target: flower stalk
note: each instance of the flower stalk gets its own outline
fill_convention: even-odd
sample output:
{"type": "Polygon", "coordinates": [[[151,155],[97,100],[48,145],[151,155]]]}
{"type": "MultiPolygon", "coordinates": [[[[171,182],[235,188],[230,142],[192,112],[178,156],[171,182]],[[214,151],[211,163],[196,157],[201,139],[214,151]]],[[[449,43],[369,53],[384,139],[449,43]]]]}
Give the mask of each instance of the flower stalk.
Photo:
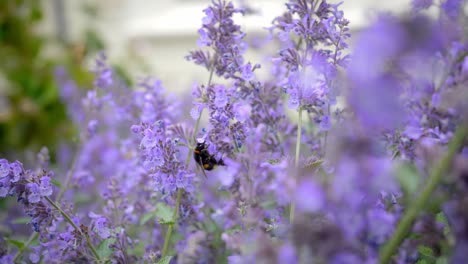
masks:
{"type": "Polygon", "coordinates": [[[89,235],[83,232],[82,231],[73,221],[69,215],[64,211],[53,201],[48,197],[44,197],[45,200],[57,210],[59,211],[64,218],[74,229],[85,237],[87,245],[96,259],[96,260],[100,261],[100,258],[90,239],[89,235]]]}
{"type": "MultiPolygon", "coordinates": [[[[184,190],[180,187],[177,191],[175,208],[173,213],[172,222],[168,227],[167,233],[166,233],[162,251],[162,258],[167,257],[168,249],[173,230],[178,217],[178,213],[181,201],[182,195],[184,190]]],[[[200,123],[202,114],[204,109],[202,109],[197,119],[195,126],[194,133],[189,139],[190,145],[194,145],[195,141],[195,136],[199,128],[200,123]]],[[[190,146],[188,153],[185,164],[186,169],[190,164],[191,158],[194,149],[190,146]]],[[[214,67],[211,67],[211,68],[207,85],[208,88],[211,84],[214,71],[214,67]]]]}
{"type": "Polygon", "coordinates": [[[426,185],[418,198],[411,204],[398,225],[394,234],[381,252],[379,263],[383,264],[388,263],[395,252],[406,237],[414,222],[419,213],[423,210],[424,206],[439,183],[443,174],[449,170],[454,156],[462,145],[467,134],[467,126],[460,126],[455,133],[455,134],[448,147],[447,153],[434,169],[431,174],[426,185]]]}
{"type": "MultiPolygon", "coordinates": [[[[302,109],[303,108],[299,107],[298,114],[298,127],[296,143],[295,162],[295,166],[296,170],[298,169],[299,165],[299,161],[301,144],[302,126],[302,109]]],[[[291,224],[294,220],[295,210],[295,203],[294,198],[291,204],[289,219],[291,224]]],[[[294,177],[293,181],[294,183],[294,187],[296,186],[297,178],[298,177],[294,177]]]]}

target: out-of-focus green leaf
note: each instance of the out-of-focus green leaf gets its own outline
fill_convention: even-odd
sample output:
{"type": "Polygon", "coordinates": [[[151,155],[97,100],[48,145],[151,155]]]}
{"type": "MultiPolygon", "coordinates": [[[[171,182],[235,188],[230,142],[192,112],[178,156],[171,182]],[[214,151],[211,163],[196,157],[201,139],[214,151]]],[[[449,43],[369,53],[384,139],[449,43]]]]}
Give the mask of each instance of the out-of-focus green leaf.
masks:
{"type": "Polygon", "coordinates": [[[140,220],[140,225],[144,225],[145,224],[151,219],[156,217],[156,211],[152,211],[150,212],[149,212],[143,215],[143,216],[140,220]]]}
{"type": "Polygon", "coordinates": [[[6,241],[10,244],[16,247],[21,250],[22,249],[24,248],[24,242],[17,240],[7,238],[6,241]]]}
{"type": "Polygon", "coordinates": [[[173,224],[173,212],[174,210],[167,205],[163,203],[158,203],[156,206],[155,214],[157,219],[160,224],[173,224]]]}
{"type": "Polygon", "coordinates": [[[0,198],[0,209],[4,210],[2,209],[6,208],[6,203],[7,199],[5,198],[0,198]]]}
{"type": "Polygon", "coordinates": [[[410,196],[414,195],[417,191],[420,185],[420,177],[418,172],[414,165],[407,163],[405,163],[400,166],[397,170],[397,178],[399,181],[402,188],[406,194],[410,196]]]}
{"type": "Polygon", "coordinates": [[[418,248],[418,252],[422,255],[428,257],[434,257],[434,253],[432,249],[428,247],[424,246],[419,246],[418,248]]]}
{"type": "Polygon", "coordinates": [[[28,224],[31,220],[31,218],[27,217],[19,217],[12,221],[13,224],[28,224]]]}
{"type": "Polygon", "coordinates": [[[139,242],[141,243],[137,243],[134,247],[130,249],[130,253],[138,257],[142,257],[144,255],[145,251],[145,243],[143,242],[139,242]]]}
{"type": "Polygon", "coordinates": [[[448,264],[448,260],[447,257],[440,257],[436,260],[436,264],[448,264]]]}
{"type": "Polygon", "coordinates": [[[450,231],[450,227],[447,219],[444,213],[442,211],[438,213],[437,213],[436,217],[436,221],[444,226],[444,233],[446,236],[449,235],[450,231]]]}
{"type": "Polygon", "coordinates": [[[86,40],[85,46],[86,44],[86,49],[90,52],[96,52],[100,51],[104,49],[104,44],[95,31],[89,30],[86,33],[85,42],[86,40]]]}
{"type": "Polygon", "coordinates": [[[62,184],[56,179],[52,179],[50,182],[57,187],[61,188],[62,186],[62,184]]]}
{"type": "Polygon", "coordinates": [[[112,253],[112,249],[108,247],[115,242],[115,238],[109,238],[104,240],[98,245],[97,252],[101,259],[105,259],[109,257],[112,253]]]}
{"type": "Polygon", "coordinates": [[[160,259],[157,263],[158,264],[169,264],[171,260],[173,257],[174,256],[167,256],[165,257],[160,259]]]}
{"type": "Polygon", "coordinates": [[[113,65],[113,69],[114,69],[116,74],[124,81],[127,86],[131,86],[132,85],[132,81],[131,78],[124,69],[124,68],[119,65],[113,65]]]}

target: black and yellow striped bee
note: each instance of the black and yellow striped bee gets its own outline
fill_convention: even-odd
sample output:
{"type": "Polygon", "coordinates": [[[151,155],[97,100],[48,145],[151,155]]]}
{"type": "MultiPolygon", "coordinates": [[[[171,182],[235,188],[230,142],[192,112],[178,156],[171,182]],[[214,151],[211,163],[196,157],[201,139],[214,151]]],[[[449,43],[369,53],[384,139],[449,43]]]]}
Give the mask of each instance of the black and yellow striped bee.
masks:
{"type": "MultiPolygon", "coordinates": [[[[195,161],[202,167],[203,173],[205,169],[206,170],[210,171],[214,169],[214,167],[219,166],[217,165],[224,166],[225,166],[225,164],[221,157],[221,159],[217,160],[214,155],[211,155],[208,151],[207,147],[208,147],[205,142],[199,142],[196,147],[194,151],[194,156],[193,154],[195,161]]],[[[205,176],[206,178],[206,173],[205,176]]]]}

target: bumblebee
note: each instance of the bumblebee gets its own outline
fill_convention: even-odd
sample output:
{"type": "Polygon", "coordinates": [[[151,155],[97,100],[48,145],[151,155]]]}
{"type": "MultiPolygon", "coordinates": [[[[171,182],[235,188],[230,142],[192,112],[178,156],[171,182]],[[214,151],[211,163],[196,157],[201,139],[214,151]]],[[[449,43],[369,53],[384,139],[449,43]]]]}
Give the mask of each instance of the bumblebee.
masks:
{"type": "Polygon", "coordinates": [[[215,166],[219,165],[221,166],[225,166],[225,164],[222,158],[218,160],[212,155],[208,152],[207,146],[205,142],[201,142],[203,143],[197,143],[197,145],[194,151],[194,155],[193,156],[196,162],[201,166],[203,170],[207,170],[209,171],[213,170],[215,166]]]}

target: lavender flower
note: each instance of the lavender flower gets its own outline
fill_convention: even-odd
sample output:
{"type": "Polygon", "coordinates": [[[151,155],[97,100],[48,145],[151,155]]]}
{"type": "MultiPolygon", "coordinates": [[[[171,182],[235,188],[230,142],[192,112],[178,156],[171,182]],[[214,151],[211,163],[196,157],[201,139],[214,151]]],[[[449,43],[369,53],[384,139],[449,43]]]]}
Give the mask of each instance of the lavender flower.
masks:
{"type": "Polygon", "coordinates": [[[29,170],[24,170],[18,161],[11,163],[4,159],[0,159],[0,166],[3,176],[0,180],[0,197],[11,196],[16,196],[19,203],[21,203],[27,215],[31,217],[31,224],[36,232],[42,231],[46,228],[47,224],[53,217],[51,210],[42,200],[43,197],[49,197],[52,193],[52,187],[50,183],[50,179],[45,171],[37,173],[29,170]]]}
{"type": "Polygon", "coordinates": [[[412,3],[413,10],[418,11],[429,8],[433,3],[433,0],[413,0],[412,3]]]}
{"type": "Polygon", "coordinates": [[[177,139],[170,137],[169,131],[166,131],[166,125],[163,121],[159,121],[154,124],[143,123],[138,127],[133,127],[133,131],[139,131],[141,138],[140,147],[142,151],[143,165],[146,170],[150,173],[155,181],[155,189],[165,193],[173,193],[178,188],[183,186],[185,190],[190,192],[192,190],[193,174],[184,166],[179,157],[179,149],[177,146],[177,139]]]}
{"type": "Polygon", "coordinates": [[[202,47],[210,47],[214,50],[214,55],[200,51],[191,52],[187,59],[193,60],[198,64],[205,64],[207,68],[214,68],[217,75],[227,78],[234,77],[236,73],[240,73],[244,72],[244,62],[242,55],[245,50],[245,44],[241,41],[245,34],[241,31],[239,26],[234,23],[232,18],[235,13],[242,13],[243,11],[235,8],[231,2],[223,0],[215,0],[210,7],[204,10],[205,15],[202,28],[198,32],[200,36],[197,44],[202,47]],[[213,57],[212,61],[209,61],[210,57],[213,57]]]}
{"type": "Polygon", "coordinates": [[[97,77],[95,80],[95,86],[104,89],[112,85],[114,81],[112,69],[106,64],[106,56],[104,53],[100,53],[98,58],[96,61],[96,67],[94,71],[97,77]]]}

